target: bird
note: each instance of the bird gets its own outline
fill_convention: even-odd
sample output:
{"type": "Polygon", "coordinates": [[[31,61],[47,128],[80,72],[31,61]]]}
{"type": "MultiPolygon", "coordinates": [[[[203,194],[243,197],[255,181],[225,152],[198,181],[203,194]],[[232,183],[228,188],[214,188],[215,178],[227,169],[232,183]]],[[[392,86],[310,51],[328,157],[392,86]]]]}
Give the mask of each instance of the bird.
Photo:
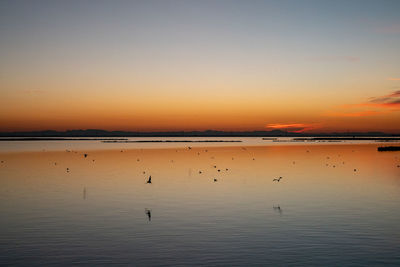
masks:
{"type": "Polygon", "coordinates": [[[278,177],[280,178],[276,178],[272,180],[275,181],[280,182],[280,181],[282,178],[283,177],[278,177]]]}
{"type": "Polygon", "coordinates": [[[192,149],[190,146],[188,148],[189,150],[192,149]]]}
{"type": "Polygon", "coordinates": [[[84,156],[85,158],[89,155],[85,153],[84,156]]]}
{"type": "Polygon", "coordinates": [[[218,169],[218,172],[220,172],[220,169],[218,169]]]}
{"type": "Polygon", "coordinates": [[[226,171],[228,171],[228,168],[226,168],[226,171]]]}
{"type": "Polygon", "coordinates": [[[151,221],[151,210],[147,209],[145,209],[145,213],[147,216],[149,221],[151,221]]]}
{"type": "Polygon", "coordinates": [[[274,211],[276,211],[280,213],[281,214],[282,214],[282,210],[279,205],[277,206],[273,206],[274,211]]]}
{"type": "Polygon", "coordinates": [[[151,175],[150,175],[146,183],[149,184],[153,183],[152,182],[151,179],[151,175]]]}
{"type": "Polygon", "coordinates": [[[217,182],[217,180],[218,179],[214,178],[214,182],[217,182]]]}
{"type": "Polygon", "coordinates": [[[216,165],[212,166],[215,168],[216,168],[216,165]]]}
{"type": "Polygon", "coordinates": [[[354,172],[358,171],[356,170],[358,169],[354,169],[354,172]]]}
{"type": "Polygon", "coordinates": [[[202,174],[202,171],[199,171],[199,174],[202,174]]]}

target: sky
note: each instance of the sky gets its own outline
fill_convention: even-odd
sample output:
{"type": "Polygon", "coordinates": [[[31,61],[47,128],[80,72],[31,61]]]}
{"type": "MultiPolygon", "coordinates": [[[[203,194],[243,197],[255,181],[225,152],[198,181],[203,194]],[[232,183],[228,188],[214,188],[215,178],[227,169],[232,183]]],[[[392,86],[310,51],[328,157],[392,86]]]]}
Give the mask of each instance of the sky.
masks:
{"type": "Polygon", "coordinates": [[[368,131],[400,132],[400,1],[323,1],[284,1],[189,1],[150,1],[73,1],[36,1],[0,0],[0,131],[15,131],[85,129],[125,130],[129,131],[222,130],[248,131],[280,129],[295,132],[368,131]]]}

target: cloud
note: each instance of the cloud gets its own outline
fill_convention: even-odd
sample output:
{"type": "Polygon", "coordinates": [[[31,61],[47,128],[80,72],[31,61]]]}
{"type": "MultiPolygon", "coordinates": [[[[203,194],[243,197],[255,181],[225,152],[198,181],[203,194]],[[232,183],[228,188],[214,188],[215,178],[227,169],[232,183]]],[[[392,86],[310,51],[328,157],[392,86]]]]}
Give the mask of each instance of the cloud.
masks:
{"type": "Polygon", "coordinates": [[[366,110],[368,111],[349,112],[331,112],[326,114],[327,116],[340,117],[360,117],[376,115],[376,114],[383,113],[379,111],[370,110],[366,110]]]}
{"type": "Polygon", "coordinates": [[[375,97],[370,97],[367,102],[360,103],[356,104],[349,104],[343,105],[338,108],[342,109],[338,111],[331,111],[324,114],[325,116],[338,117],[359,117],[372,116],[390,112],[400,111],[400,89],[389,94],[381,96],[375,97]]]}
{"type": "Polygon", "coordinates": [[[371,97],[369,101],[365,103],[361,103],[360,105],[365,106],[386,107],[390,107],[391,108],[395,107],[396,108],[400,108],[400,90],[396,90],[398,91],[395,91],[390,94],[378,97],[371,97]]]}
{"type": "Polygon", "coordinates": [[[264,127],[271,129],[275,129],[284,130],[289,132],[298,133],[309,131],[320,127],[319,124],[315,124],[297,123],[276,123],[274,124],[268,124],[264,127]]]}
{"type": "Polygon", "coordinates": [[[389,97],[400,97],[400,90],[398,90],[389,95],[389,97]]]}

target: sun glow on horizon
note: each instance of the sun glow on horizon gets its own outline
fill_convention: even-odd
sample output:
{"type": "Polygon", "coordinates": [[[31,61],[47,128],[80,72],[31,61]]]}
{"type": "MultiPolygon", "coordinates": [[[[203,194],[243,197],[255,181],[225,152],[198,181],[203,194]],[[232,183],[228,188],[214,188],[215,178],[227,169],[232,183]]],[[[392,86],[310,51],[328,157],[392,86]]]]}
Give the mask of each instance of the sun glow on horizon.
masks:
{"type": "Polygon", "coordinates": [[[74,1],[64,2],[7,1],[1,4],[0,19],[0,131],[15,131],[85,129],[140,131],[178,131],[205,130],[246,131],[280,129],[293,132],[374,131],[400,133],[400,93],[399,62],[400,32],[396,30],[400,24],[398,13],[400,4],[395,2],[363,4],[357,1],[340,4],[333,2],[288,2],[262,1],[250,3],[223,1],[172,1],[104,2],[98,3],[74,1]]]}

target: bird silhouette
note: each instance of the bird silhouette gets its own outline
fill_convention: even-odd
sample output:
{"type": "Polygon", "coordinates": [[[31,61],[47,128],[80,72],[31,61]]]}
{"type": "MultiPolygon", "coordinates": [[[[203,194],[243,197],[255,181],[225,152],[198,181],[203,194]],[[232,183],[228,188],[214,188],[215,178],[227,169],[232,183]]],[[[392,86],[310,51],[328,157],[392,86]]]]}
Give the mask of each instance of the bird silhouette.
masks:
{"type": "Polygon", "coordinates": [[[282,214],[282,210],[279,205],[277,206],[273,206],[273,210],[277,212],[279,212],[279,214],[282,214]]]}
{"type": "Polygon", "coordinates": [[[217,182],[217,180],[218,179],[214,178],[214,182],[217,182]]]}
{"type": "Polygon", "coordinates": [[[151,175],[150,175],[146,183],[149,184],[153,183],[152,182],[151,179],[151,175]]]}
{"type": "Polygon", "coordinates": [[[151,210],[146,208],[145,210],[145,214],[147,215],[149,221],[151,221],[151,210]]]}
{"type": "Polygon", "coordinates": [[[85,153],[84,156],[85,158],[89,155],[85,153]]]}
{"type": "Polygon", "coordinates": [[[283,178],[281,177],[273,179],[273,181],[280,182],[280,180],[283,178]]]}

